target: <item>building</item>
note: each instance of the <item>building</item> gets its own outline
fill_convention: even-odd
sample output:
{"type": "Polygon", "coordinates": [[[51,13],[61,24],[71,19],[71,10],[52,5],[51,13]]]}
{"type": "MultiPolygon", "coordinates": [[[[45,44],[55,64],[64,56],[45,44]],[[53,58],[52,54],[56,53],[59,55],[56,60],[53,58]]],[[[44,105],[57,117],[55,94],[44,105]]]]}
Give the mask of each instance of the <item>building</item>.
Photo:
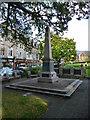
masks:
{"type": "Polygon", "coordinates": [[[90,61],[90,51],[77,51],[76,63],[77,62],[79,62],[90,61]],[[85,59],[86,57],[86,61],[85,59]]]}
{"type": "Polygon", "coordinates": [[[38,50],[34,48],[32,50],[31,55],[28,51],[27,53],[24,48],[25,48],[23,44],[19,43],[21,44],[17,44],[13,46],[12,47],[12,43],[10,41],[6,41],[5,38],[6,37],[2,37],[0,34],[0,58],[2,62],[3,66],[10,66],[14,68],[15,69],[20,65],[18,64],[24,63],[28,66],[32,64],[40,63],[39,62],[39,50],[38,50]]]}

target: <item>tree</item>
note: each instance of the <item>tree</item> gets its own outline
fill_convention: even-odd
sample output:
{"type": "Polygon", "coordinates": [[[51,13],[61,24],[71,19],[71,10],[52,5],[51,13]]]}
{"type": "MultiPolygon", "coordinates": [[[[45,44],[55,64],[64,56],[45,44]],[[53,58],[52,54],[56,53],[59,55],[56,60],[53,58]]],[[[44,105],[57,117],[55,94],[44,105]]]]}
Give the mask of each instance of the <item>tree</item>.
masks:
{"type": "MultiPolygon", "coordinates": [[[[60,62],[61,58],[63,58],[65,62],[72,61],[74,61],[76,58],[76,42],[75,44],[74,39],[70,39],[61,37],[58,36],[60,35],[52,35],[51,40],[52,55],[52,56],[57,62],[58,64],[60,62]]],[[[42,57],[44,53],[44,45],[45,39],[44,41],[40,43],[40,51],[42,57]]]]}
{"type": "Polygon", "coordinates": [[[89,60],[87,55],[86,54],[83,58],[83,61],[88,61],[89,60]]]}
{"type": "Polygon", "coordinates": [[[44,41],[40,41],[39,46],[40,51],[39,56],[40,59],[42,59],[44,55],[44,48],[45,42],[45,38],[44,41]]]}
{"type": "MultiPolygon", "coordinates": [[[[32,37],[32,27],[33,25],[35,29],[37,28],[39,33],[38,34],[38,35],[42,35],[42,32],[44,32],[45,27],[48,26],[52,27],[56,33],[60,33],[59,34],[68,29],[68,21],[70,21],[75,14],[77,15],[77,19],[79,20],[82,18],[83,18],[87,19],[88,17],[89,2],[79,2],[75,1],[63,2],[52,2],[47,0],[43,2],[17,2],[21,0],[16,0],[16,2],[7,2],[3,3],[5,2],[0,3],[0,15],[2,15],[0,19],[3,21],[1,25],[2,29],[1,30],[3,31],[3,35],[9,36],[7,35],[11,33],[11,36],[14,38],[10,40],[16,39],[15,40],[14,42],[19,42],[23,43],[26,47],[26,48],[30,48],[28,49],[29,51],[32,47],[30,40],[30,34],[32,37]]],[[[25,1],[27,0],[23,0],[25,1]]]]}

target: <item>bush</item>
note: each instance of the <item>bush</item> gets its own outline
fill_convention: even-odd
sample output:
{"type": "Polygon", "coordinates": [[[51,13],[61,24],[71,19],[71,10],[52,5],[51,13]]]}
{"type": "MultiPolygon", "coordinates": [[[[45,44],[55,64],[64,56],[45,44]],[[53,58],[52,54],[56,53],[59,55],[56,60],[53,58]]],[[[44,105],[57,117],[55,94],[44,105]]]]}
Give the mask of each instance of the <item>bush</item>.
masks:
{"type": "Polygon", "coordinates": [[[41,72],[42,72],[42,67],[41,66],[37,66],[36,69],[41,72]]]}
{"type": "Polygon", "coordinates": [[[29,71],[29,68],[24,68],[24,71],[29,71]]]}
{"type": "Polygon", "coordinates": [[[90,66],[86,66],[86,69],[90,69],[90,66]]]}
{"type": "Polygon", "coordinates": [[[25,76],[24,73],[20,71],[21,78],[23,78],[25,76]]]}
{"type": "Polygon", "coordinates": [[[22,71],[24,71],[24,76],[29,77],[30,77],[31,71],[30,72],[29,68],[26,68],[22,71]]]}
{"type": "Polygon", "coordinates": [[[40,66],[35,67],[37,68],[32,68],[31,73],[32,74],[39,74],[37,73],[42,71],[42,67],[40,66]]]}
{"type": "Polygon", "coordinates": [[[31,73],[32,74],[37,74],[38,72],[39,71],[35,68],[32,68],[31,73]]]}

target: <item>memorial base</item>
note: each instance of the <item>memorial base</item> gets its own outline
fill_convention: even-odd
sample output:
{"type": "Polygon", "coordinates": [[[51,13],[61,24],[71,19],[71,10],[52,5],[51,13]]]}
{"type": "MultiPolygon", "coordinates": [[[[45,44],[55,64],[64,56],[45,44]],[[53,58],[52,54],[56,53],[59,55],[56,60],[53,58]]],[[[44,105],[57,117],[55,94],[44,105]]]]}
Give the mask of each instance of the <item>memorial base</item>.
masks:
{"type": "Polygon", "coordinates": [[[58,77],[56,76],[56,72],[42,72],[42,74],[41,74],[39,79],[38,77],[38,82],[46,82],[50,83],[57,82],[58,81],[58,77]]]}

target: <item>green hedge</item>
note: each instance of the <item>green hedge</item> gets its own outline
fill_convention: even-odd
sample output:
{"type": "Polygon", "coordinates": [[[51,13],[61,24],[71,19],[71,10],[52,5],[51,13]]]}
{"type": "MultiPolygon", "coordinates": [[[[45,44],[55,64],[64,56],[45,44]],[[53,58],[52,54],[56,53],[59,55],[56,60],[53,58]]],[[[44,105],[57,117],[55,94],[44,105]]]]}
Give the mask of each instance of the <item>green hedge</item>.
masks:
{"type": "Polygon", "coordinates": [[[85,69],[86,67],[86,76],[89,76],[90,78],[90,66],[86,66],[85,69]]]}
{"type": "Polygon", "coordinates": [[[89,69],[90,69],[90,66],[87,66],[84,68],[89,69]]]}
{"type": "Polygon", "coordinates": [[[77,67],[75,68],[81,67],[81,64],[84,68],[85,67],[89,68],[88,67],[90,68],[88,65],[88,63],[74,63],[72,64],[64,64],[65,69],[66,68],[77,67]]]}
{"type": "Polygon", "coordinates": [[[40,66],[36,66],[38,67],[32,68],[31,73],[32,74],[37,74],[42,71],[42,67],[40,66]]]}
{"type": "Polygon", "coordinates": [[[24,68],[24,71],[29,71],[29,68],[24,68]]]}
{"type": "Polygon", "coordinates": [[[25,76],[23,72],[20,72],[21,78],[23,78],[25,76]]]}
{"type": "Polygon", "coordinates": [[[90,69],[86,69],[86,76],[90,77],[90,69]]]}

